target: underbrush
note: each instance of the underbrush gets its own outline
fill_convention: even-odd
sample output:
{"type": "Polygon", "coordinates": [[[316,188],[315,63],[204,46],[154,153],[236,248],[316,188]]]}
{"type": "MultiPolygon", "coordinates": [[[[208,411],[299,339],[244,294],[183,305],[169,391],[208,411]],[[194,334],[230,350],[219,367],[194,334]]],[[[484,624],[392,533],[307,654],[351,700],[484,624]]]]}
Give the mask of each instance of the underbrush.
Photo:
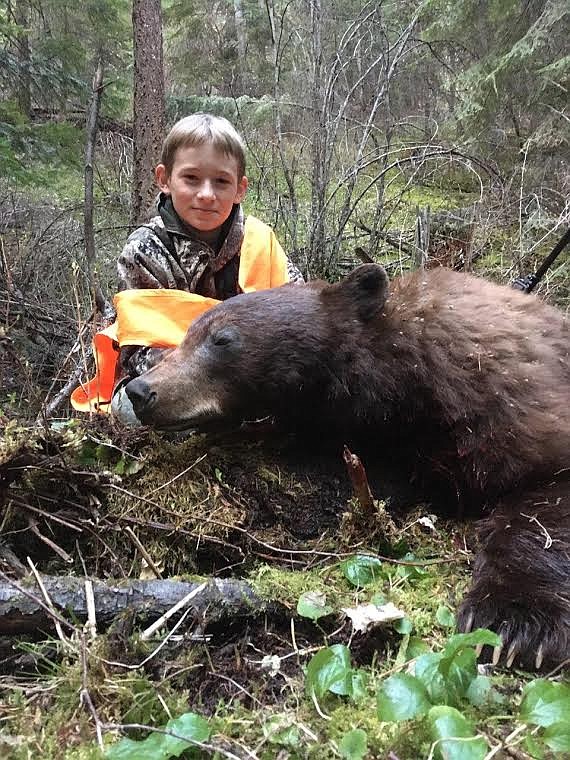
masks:
{"type": "MultiPolygon", "coordinates": [[[[475,646],[493,647],[497,638],[488,631],[456,636],[454,611],[468,583],[472,524],[437,520],[426,507],[400,497],[376,502],[377,530],[356,531],[353,516],[358,510],[336,452],[305,451],[295,442],[242,434],[225,440],[194,435],[184,441],[168,441],[146,431],[118,430],[99,420],[89,424],[69,423],[33,429],[9,423],[1,443],[0,470],[2,573],[0,585],[1,755],[7,758],[129,758],[210,757],[225,758],[424,758],[547,757],[568,752],[570,687],[558,671],[539,678],[518,670],[477,666],[475,646]],[[84,589],[69,593],[69,604],[31,619],[16,613],[15,598],[26,591],[34,604],[52,605],[70,573],[121,589],[130,588],[132,603],[117,607],[109,625],[96,601],[95,618],[85,624],[84,589]],[[200,593],[217,582],[218,595],[182,608],[154,634],[144,635],[152,600],[137,604],[138,584],[157,575],[183,581],[200,593]],[[40,575],[51,591],[44,596],[35,579],[40,575]]],[[[371,469],[372,490],[379,494],[382,480],[371,469]]]]}

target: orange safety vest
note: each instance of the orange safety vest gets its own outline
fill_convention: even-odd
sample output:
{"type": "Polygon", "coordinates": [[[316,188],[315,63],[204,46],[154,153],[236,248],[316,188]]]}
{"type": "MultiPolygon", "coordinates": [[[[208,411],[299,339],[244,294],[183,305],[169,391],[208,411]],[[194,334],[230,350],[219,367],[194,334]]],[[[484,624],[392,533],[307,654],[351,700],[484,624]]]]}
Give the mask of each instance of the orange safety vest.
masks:
{"type": "MultiPolygon", "coordinates": [[[[117,316],[114,323],[94,336],[93,345],[97,373],[93,379],[75,389],[71,396],[71,404],[77,411],[108,413],[115,381],[116,369],[121,347],[129,345],[169,348],[179,345],[191,323],[201,314],[221,301],[178,290],[162,289],[134,289],[120,292],[113,298],[117,316]]],[[[245,293],[277,287],[288,282],[287,259],[272,229],[254,217],[247,216],[244,228],[244,237],[241,248],[238,281],[241,291],[245,293]]]]}

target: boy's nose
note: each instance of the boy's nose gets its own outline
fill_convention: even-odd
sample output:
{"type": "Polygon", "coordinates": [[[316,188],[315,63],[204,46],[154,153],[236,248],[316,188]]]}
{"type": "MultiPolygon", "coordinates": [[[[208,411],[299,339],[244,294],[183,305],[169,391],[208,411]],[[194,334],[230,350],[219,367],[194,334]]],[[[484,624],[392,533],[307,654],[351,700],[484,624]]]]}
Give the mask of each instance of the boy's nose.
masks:
{"type": "Polygon", "coordinates": [[[215,198],[215,193],[214,188],[212,183],[208,181],[203,181],[200,185],[198,192],[200,197],[207,198],[215,198]]]}

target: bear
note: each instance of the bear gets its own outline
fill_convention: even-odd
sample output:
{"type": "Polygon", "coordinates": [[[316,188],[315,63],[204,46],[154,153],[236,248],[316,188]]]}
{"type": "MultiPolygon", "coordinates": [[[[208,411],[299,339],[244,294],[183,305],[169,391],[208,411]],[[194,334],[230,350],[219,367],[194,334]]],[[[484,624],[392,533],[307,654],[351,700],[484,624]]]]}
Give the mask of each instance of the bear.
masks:
{"type": "Polygon", "coordinates": [[[444,493],[456,514],[482,518],[471,586],[458,611],[458,629],[490,628],[498,633],[503,643],[492,652],[492,659],[532,669],[548,668],[570,658],[570,403],[569,324],[562,312],[531,296],[469,274],[441,268],[402,276],[391,283],[381,265],[365,264],[337,283],[288,284],[275,289],[239,295],[203,314],[190,327],[182,343],[159,364],[127,385],[126,391],[141,422],[163,430],[208,429],[271,416],[284,427],[299,432],[315,431],[380,459],[409,463],[414,477],[429,496],[444,493]]]}

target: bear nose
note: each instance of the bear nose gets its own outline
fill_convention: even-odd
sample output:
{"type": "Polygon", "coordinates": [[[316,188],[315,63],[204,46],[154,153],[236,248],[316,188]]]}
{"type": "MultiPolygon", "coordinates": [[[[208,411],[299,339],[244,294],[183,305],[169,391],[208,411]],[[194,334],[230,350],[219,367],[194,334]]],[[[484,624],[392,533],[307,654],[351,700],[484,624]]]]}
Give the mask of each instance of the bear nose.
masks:
{"type": "Polygon", "coordinates": [[[151,390],[150,386],[146,381],[139,377],[130,381],[125,387],[125,391],[132,405],[136,415],[140,417],[144,412],[148,412],[156,402],[157,394],[151,390]]]}

